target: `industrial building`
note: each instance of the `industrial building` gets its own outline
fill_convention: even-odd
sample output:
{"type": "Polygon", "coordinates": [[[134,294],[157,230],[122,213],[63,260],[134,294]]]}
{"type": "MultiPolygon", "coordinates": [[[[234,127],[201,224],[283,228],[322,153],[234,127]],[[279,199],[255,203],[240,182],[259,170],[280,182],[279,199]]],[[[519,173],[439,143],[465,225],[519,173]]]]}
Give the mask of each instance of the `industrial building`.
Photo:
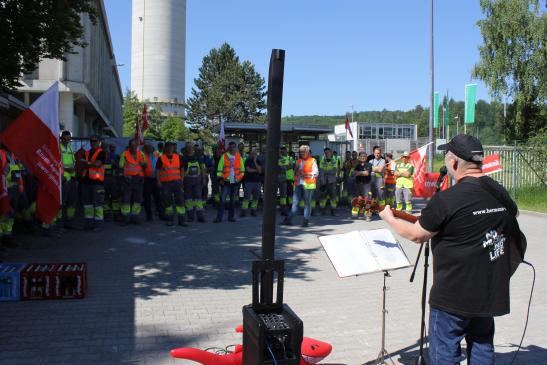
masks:
{"type": "Polygon", "coordinates": [[[80,15],[84,30],[83,40],[87,43],[87,47],[75,47],[74,53],[65,54],[66,60],[43,59],[33,73],[24,75],[21,81],[23,86],[19,88],[15,96],[28,105],[34,101],[56,81],[60,82],[60,121],[61,129],[71,130],[74,136],[84,137],[94,134],[117,136],[122,135],[122,103],[123,97],[103,0],[94,0],[97,11],[97,23],[94,25],[86,14],[80,15]]]}
{"type": "Polygon", "coordinates": [[[159,107],[164,114],[183,115],[184,111],[185,91],[185,58],[186,36],[186,0],[163,0],[159,1],[143,0],[132,0],[132,32],[131,55],[131,89],[141,101],[147,101],[159,107]]]}
{"type": "Polygon", "coordinates": [[[352,150],[359,151],[363,151],[370,154],[374,146],[380,146],[383,151],[398,154],[415,149],[425,143],[417,137],[417,124],[401,124],[357,122],[350,122],[350,126],[353,136],[346,130],[345,124],[336,125],[334,129],[334,134],[329,135],[329,141],[343,142],[347,141],[352,142],[348,145],[352,150]]]}

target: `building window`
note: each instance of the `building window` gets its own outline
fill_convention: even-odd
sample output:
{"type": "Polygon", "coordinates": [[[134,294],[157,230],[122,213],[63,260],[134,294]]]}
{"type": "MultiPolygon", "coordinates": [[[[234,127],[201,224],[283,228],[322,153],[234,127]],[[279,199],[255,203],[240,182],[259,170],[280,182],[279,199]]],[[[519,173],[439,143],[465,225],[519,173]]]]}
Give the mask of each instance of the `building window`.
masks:
{"type": "Polygon", "coordinates": [[[384,127],[384,138],[389,139],[393,138],[393,127],[384,127]]]}
{"type": "Polygon", "coordinates": [[[370,125],[359,125],[359,139],[368,139],[372,138],[372,134],[371,127],[370,125]]]}
{"type": "Polygon", "coordinates": [[[411,129],[407,127],[403,128],[403,137],[406,138],[410,138],[411,136],[411,129]]]}

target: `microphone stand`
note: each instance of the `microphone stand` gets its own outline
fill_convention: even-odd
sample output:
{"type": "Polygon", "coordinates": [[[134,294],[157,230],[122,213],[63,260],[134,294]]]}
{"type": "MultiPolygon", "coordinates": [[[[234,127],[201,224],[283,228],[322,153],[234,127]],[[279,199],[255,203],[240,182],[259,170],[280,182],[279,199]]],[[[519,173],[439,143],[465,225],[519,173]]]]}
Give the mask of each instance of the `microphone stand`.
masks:
{"type": "MultiPolygon", "coordinates": [[[[420,340],[419,354],[414,361],[414,365],[427,365],[423,352],[424,345],[425,331],[425,318],[426,306],[427,286],[428,272],[429,262],[430,246],[431,240],[429,240],[421,244],[419,250],[412,273],[410,278],[410,282],[414,281],[415,274],[421,254],[423,248],[424,254],[424,272],[422,289],[421,310],[421,317],[420,340]]],[[[443,179],[444,179],[443,173],[441,170],[441,175],[436,187],[436,194],[440,191],[443,179]]]]}

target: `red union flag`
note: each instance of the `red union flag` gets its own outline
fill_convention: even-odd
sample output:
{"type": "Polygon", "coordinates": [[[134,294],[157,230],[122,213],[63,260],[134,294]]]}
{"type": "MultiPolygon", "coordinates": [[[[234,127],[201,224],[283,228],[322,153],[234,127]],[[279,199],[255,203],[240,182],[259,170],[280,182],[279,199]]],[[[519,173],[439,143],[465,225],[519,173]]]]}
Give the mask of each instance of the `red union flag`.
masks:
{"type": "MultiPolygon", "coordinates": [[[[414,167],[413,181],[414,189],[414,196],[419,197],[426,197],[431,196],[429,190],[431,187],[431,182],[432,176],[429,175],[436,175],[434,174],[426,173],[426,164],[427,148],[432,143],[429,143],[411,152],[409,161],[414,167]]],[[[433,182],[433,193],[435,189],[436,178],[433,182]]]]}
{"type": "MultiPolygon", "coordinates": [[[[415,196],[420,197],[424,197],[428,198],[433,196],[435,194],[437,182],[439,178],[440,173],[438,172],[436,173],[425,173],[424,180],[423,184],[419,185],[414,185],[415,196]],[[417,186],[419,186],[419,189],[416,189],[417,186]],[[420,195],[418,195],[418,190],[419,192],[420,195]]],[[[442,182],[441,187],[441,191],[448,189],[448,179],[446,175],[442,182]]]]}
{"type": "Polygon", "coordinates": [[[36,215],[41,221],[48,224],[52,222],[57,215],[61,205],[61,159],[59,145],[59,92],[58,83],[56,82],[13,122],[9,126],[0,136],[0,140],[26,167],[38,180],[38,185],[36,215]]]}
{"type": "Polygon", "coordinates": [[[483,173],[488,174],[490,174],[496,172],[502,171],[502,168],[500,160],[500,156],[498,154],[494,154],[484,157],[484,158],[482,162],[482,169],[483,173]]]}
{"type": "Polygon", "coordinates": [[[353,140],[353,135],[350,124],[349,119],[349,117],[347,113],[346,115],[345,124],[345,128],[347,132],[349,132],[350,135],[353,140]]]}
{"type": "Polygon", "coordinates": [[[224,121],[222,118],[220,121],[220,129],[219,138],[217,143],[218,147],[218,149],[221,153],[225,152],[226,148],[225,143],[225,138],[224,121]]]}

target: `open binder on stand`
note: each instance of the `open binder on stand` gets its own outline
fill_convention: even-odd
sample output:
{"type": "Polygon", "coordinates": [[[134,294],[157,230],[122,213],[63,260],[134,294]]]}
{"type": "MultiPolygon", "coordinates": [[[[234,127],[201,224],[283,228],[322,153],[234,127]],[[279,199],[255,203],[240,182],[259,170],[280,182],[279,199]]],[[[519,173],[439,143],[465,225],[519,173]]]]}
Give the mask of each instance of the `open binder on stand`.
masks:
{"type": "Polygon", "coordinates": [[[390,276],[389,271],[408,267],[412,266],[402,248],[389,229],[377,229],[373,230],[353,231],[348,233],[318,237],[321,243],[339,277],[343,278],[347,277],[379,272],[384,272],[384,278],[383,285],[382,330],[381,349],[377,359],[376,364],[386,364],[386,359],[389,358],[392,364],[391,356],[385,348],[385,326],[386,304],[386,278],[390,276]]]}

